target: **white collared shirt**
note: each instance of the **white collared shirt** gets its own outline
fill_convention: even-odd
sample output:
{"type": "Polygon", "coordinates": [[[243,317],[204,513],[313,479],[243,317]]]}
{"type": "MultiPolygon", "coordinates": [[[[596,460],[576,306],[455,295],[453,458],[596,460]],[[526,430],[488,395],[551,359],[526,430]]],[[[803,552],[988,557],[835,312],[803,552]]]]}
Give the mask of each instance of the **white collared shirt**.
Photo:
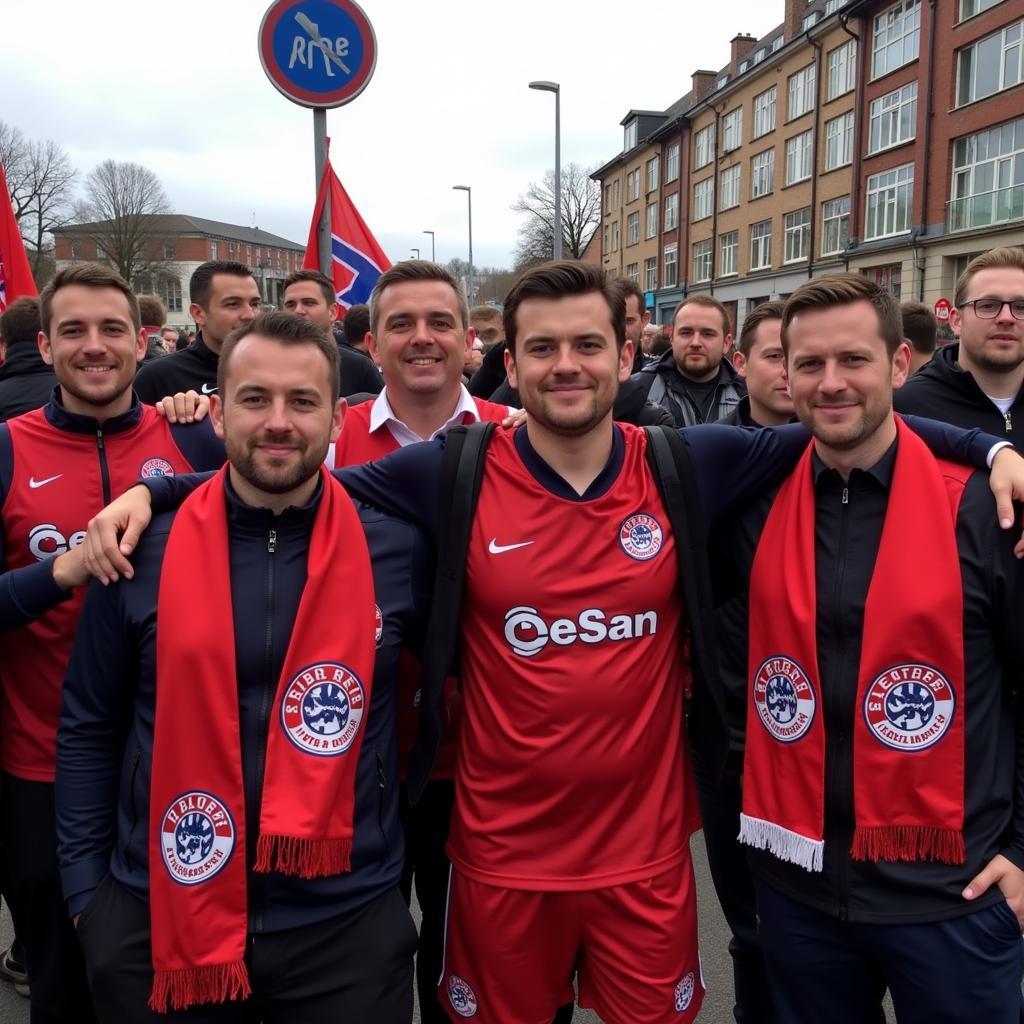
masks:
{"type": "MultiPolygon", "coordinates": [[[[374,401],[370,414],[369,427],[371,434],[386,425],[397,443],[402,447],[423,441],[424,439],[397,417],[389,402],[386,385],[374,401]]],[[[463,383],[460,387],[459,399],[450,417],[436,430],[426,440],[433,440],[454,426],[469,422],[477,422],[480,418],[475,401],[463,383]]]]}

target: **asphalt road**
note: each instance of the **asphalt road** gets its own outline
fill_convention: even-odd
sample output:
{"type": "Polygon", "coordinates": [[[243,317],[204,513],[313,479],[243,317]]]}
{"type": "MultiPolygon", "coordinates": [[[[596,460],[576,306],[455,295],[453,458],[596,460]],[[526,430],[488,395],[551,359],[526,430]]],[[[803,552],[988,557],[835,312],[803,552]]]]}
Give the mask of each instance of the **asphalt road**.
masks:
{"type": "MultiPolygon", "coordinates": [[[[711,884],[702,837],[698,833],[693,840],[693,853],[698,895],[700,935],[704,977],[707,989],[703,1010],[698,1019],[699,1024],[732,1024],[732,979],[731,964],[727,948],[729,935],[711,884]]],[[[11,984],[0,981],[0,1024],[29,1024],[28,1000],[17,995],[11,984]]],[[[0,922],[0,949],[5,949],[11,940],[10,918],[5,907],[0,922]]],[[[573,1024],[599,1024],[600,1018],[591,1011],[577,1009],[573,1024]]],[[[890,1005],[887,1019],[894,1021],[890,1005]]],[[[418,1010],[414,1017],[415,1024],[420,1022],[418,1010]]]]}

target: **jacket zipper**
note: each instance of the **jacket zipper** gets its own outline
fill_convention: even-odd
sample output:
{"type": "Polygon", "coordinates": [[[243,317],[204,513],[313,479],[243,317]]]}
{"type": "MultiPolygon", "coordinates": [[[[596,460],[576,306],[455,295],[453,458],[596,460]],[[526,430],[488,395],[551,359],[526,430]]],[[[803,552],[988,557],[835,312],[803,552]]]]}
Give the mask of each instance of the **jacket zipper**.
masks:
{"type": "Polygon", "coordinates": [[[378,786],[378,825],[384,846],[385,856],[389,855],[390,849],[388,838],[384,825],[384,803],[387,780],[383,760],[379,752],[375,750],[378,786]]]}
{"type": "Polygon", "coordinates": [[[1008,433],[1012,432],[1012,425],[1011,414],[1009,411],[1004,414],[1005,426],[1006,432],[1008,433]]]}
{"type": "Polygon", "coordinates": [[[103,432],[101,427],[97,427],[96,432],[96,440],[101,476],[103,499],[104,505],[108,504],[112,501],[111,492],[108,463],[107,462],[103,432]]]}

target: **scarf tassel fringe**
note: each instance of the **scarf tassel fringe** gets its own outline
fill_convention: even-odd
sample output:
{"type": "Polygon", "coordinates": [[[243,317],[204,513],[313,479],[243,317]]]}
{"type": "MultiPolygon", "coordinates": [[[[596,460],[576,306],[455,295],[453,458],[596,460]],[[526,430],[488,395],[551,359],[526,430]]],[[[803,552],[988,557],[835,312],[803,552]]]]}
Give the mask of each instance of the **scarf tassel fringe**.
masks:
{"type": "Polygon", "coordinates": [[[926,860],[958,865],[964,864],[966,859],[963,833],[956,829],[944,829],[922,826],[884,826],[880,827],[856,827],[850,855],[853,859],[863,861],[905,861],[910,862],[926,860]]]}
{"type": "Polygon", "coordinates": [[[740,821],[739,841],[747,845],[769,852],[781,860],[795,864],[808,871],[821,872],[823,868],[824,840],[814,840],[772,822],[742,814],[740,821]]]}
{"type": "Polygon", "coordinates": [[[278,835],[259,835],[254,870],[261,873],[276,871],[289,875],[305,878],[327,877],[351,871],[352,839],[309,839],[278,835]]]}
{"type": "Polygon", "coordinates": [[[252,993],[245,962],[238,960],[226,964],[206,965],[173,970],[157,970],[154,974],[153,988],[148,1005],[154,1012],[165,1013],[171,1010],[182,1010],[197,1004],[223,1003],[228,1000],[245,999],[252,993]]]}

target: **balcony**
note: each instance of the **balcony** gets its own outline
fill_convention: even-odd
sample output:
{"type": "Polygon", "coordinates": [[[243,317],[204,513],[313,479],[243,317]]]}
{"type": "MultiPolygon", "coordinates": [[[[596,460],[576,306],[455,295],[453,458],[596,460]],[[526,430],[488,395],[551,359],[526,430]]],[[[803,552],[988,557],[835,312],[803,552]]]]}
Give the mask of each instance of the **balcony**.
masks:
{"type": "Polygon", "coordinates": [[[953,200],[947,203],[947,227],[950,232],[960,231],[1006,223],[1011,221],[1024,219],[1024,183],[953,200]]]}

